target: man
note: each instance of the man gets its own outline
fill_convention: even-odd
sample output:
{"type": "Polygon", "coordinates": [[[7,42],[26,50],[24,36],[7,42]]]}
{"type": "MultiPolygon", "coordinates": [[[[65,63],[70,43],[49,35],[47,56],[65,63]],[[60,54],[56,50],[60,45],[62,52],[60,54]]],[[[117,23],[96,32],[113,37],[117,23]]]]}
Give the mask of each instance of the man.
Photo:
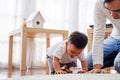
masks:
{"type": "Polygon", "coordinates": [[[114,65],[115,70],[118,72],[120,72],[120,0],[97,0],[94,11],[94,30],[93,41],[92,50],[88,55],[87,59],[88,59],[89,70],[92,70],[89,72],[95,73],[99,73],[101,72],[101,68],[104,68],[109,67],[114,65]],[[106,19],[109,19],[113,25],[113,29],[111,34],[108,38],[104,40],[105,30],[106,19]]]}

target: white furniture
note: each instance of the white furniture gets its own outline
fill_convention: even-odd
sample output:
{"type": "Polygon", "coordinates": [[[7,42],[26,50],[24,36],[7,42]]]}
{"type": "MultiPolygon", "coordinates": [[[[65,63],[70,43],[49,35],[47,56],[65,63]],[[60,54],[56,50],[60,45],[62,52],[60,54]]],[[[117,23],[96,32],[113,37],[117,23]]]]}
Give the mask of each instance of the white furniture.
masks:
{"type": "Polygon", "coordinates": [[[53,35],[53,37],[56,36],[54,37],[58,36],[57,37],[61,35],[63,36],[63,40],[67,39],[68,35],[68,31],[66,30],[59,30],[51,29],[37,28],[26,27],[22,27],[22,28],[17,29],[10,32],[9,37],[9,49],[8,64],[8,69],[11,70],[12,69],[12,65],[13,51],[13,40],[14,38],[12,37],[19,36],[21,37],[21,46],[22,44],[21,49],[22,49],[21,52],[22,50],[21,61],[20,69],[22,70],[26,70],[26,50],[27,46],[25,45],[27,45],[26,41],[27,43],[27,38],[33,38],[38,37],[36,38],[41,38],[45,37],[46,39],[47,49],[50,45],[50,35],[53,35]]]}

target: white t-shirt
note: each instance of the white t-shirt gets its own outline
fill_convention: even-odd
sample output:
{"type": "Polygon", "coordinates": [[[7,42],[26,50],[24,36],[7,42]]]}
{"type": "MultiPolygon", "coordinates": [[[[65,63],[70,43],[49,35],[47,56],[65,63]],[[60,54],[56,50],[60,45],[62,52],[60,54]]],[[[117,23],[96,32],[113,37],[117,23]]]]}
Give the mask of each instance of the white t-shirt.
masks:
{"type": "Polygon", "coordinates": [[[116,39],[120,39],[120,19],[113,19],[113,18],[109,12],[104,6],[104,0],[97,0],[96,5],[95,3],[94,16],[94,29],[93,44],[92,48],[93,54],[93,64],[99,64],[103,65],[103,43],[105,32],[106,27],[105,29],[106,19],[109,19],[113,25],[113,29],[111,35],[112,37],[116,39]]]}
{"type": "Polygon", "coordinates": [[[81,53],[79,54],[81,55],[76,56],[73,58],[70,57],[66,52],[66,43],[65,45],[66,41],[61,41],[63,42],[60,42],[56,44],[49,48],[48,47],[47,54],[47,55],[51,57],[55,56],[60,59],[60,63],[69,63],[75,61],[77,59],[79,59],[81,61],[85,60],[85,56],[83,52],[81,53]]]}

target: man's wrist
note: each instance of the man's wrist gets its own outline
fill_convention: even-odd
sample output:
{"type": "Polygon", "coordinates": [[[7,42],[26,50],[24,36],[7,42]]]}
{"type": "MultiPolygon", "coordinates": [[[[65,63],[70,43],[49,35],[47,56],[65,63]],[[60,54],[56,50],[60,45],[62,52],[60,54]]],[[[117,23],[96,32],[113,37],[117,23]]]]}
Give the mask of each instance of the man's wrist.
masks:
{"type": "Polygon", "coordinates": [[[101,69],[101,64],[95,64],[94,67],[94,69],[101,69]]]}

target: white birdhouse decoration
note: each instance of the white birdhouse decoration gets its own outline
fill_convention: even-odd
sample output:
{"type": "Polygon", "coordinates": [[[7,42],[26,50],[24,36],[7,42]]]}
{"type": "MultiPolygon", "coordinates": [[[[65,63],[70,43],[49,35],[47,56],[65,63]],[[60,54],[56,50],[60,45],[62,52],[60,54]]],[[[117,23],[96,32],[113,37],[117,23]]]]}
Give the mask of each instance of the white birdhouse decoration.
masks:
{"type": "Polygon", "coordinates": [[[45,21],[43,17],[40,12],[41,11],[38,11],[32,14],[27,18],[26,23],[27,27],[43,27],[45,21]]]}

